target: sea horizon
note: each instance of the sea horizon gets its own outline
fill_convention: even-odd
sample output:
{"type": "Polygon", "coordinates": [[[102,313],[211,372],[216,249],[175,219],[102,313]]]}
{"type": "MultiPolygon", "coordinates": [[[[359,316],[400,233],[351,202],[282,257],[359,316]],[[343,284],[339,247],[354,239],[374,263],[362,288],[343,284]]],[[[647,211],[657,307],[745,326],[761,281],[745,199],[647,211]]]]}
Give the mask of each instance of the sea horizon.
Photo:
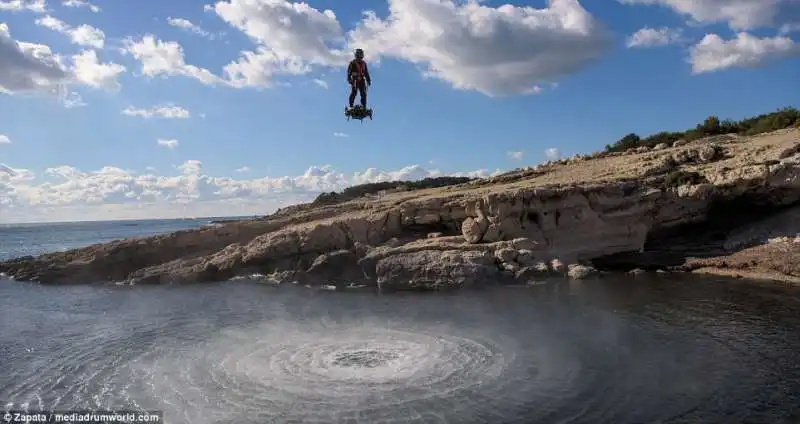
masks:
{"type": "Polygon", "coordinates": [[[104,223],[127,222],[142,222],[165,221],[200,220],[223,220],[250,219],[268,215],[268,213],[262,214],[238,216],[234,215],[228,216],[206,216],[188,217],[162,218],[130,218],[108,219],[77,220],[67,221],[24,221],[0,222],[0,228],[4,227],[25,226],[53,225],[66,224],[81,224],[104,223]]]}

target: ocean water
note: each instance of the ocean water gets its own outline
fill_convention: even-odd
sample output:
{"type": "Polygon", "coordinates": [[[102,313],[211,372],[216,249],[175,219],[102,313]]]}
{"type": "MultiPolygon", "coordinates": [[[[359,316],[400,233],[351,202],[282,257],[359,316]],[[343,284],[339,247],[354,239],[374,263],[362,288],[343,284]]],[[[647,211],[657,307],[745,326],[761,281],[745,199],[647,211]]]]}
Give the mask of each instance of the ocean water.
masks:
{"type": "MultiPolygon", "coordinates": [[[[0,280],[0,408],[56,409],[91,408],[162,410],[167,423],[616,423],[800,423],[800,293],[782,286],[673,276],[656,276],[575,282],[559,281],[531,287],[514,287],[427,294],[381,294],[373,291],[327,292],[300,287],[228,282],[183,286],[49,286],[0,280]]],[[[66,224],[0,228],[0,252],[6,257],[53,251],[121,237],[169,231],[203,225],[208,221],[145,221],[140,222],[66,224]]]]}
{"type": "Polygon", "coordinates": [[[125,238],[161,234],[209,225],[213,219],[207,218],[202,219],[118,221],[17,224],[0,224],[0,260],[27,255],[37,255],[91,245],[95,243],[102,243],[125,238]]]}

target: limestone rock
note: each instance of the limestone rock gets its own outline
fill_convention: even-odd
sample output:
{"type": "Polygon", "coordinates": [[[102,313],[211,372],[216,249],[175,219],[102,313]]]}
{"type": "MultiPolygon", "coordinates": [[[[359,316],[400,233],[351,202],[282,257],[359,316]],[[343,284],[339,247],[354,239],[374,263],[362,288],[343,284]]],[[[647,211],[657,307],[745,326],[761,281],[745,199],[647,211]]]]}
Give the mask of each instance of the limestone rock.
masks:
{"type": "Polygon", "coordinates": [[[358,263],[358,258],[356,254],[348,250],[339,250],[333,252],[319,255],[314,261],[310,268],[306,272],[309,278],[305,284],[313,283],[322,284],[330,283],[337,284],[343,284],[347,282],[363,280],[364,274],[358,263]]]}
{"type": "Polygon", "coordinates": [[[378,261],[376,266],[377,280],[380,289],[398,290],[421,289],[429,290],[436,289],[448,289],[479,285],[498,278],[500,272],[495,264],[494,257],[487,252],[449,250],[445,251],[420,251],[389,256],[378,261]]]}
{"type": "MultiPolygon", "coordinates": [[[[133,283],[166,283],[224,281],[237,276],[280,274],[280,279],[337,282],[351,278],[386,288],[445,288],[491,283],[524,275],[579,272],[563,263],[584,263],[611,254],[643,251],[647,237],[655,232],[667,233],[683,225],[707,222],[710,205],[722,199],[756,198],[769,207],[800,202],[800,131],[793,130],[746,138],[715,138],[684,145],[676,142],[673,149],[637,149],[641,154],[602,154],[550,162],[531,171],[521,171],[448,188],[411,191],[395,190],[376,197],[325,205],[312,204],[287,207],[265,218],[238,221],[164,235],[110,242],[67,251],[0,262],[0,272],[18,280],[52,283],[107,281],[129,281],[133,283]],[[664,187],[664,172],[686,171],[706,177],[702,183],[664,187]]],[[[732,237],[728,245],[736,249],[749,242],[776,239],[774,246],[797,247],[788,241],[794,234],[779,234],[758,230],[758,236],[732,237]]]]}
{"type": "Polygon", "coordinates": [[[537,262],[532,268],[538,272],[542,273],[546,273],[550,271],[551,269],[549,265],[545,262],[537,262]]]}
{"type": "Polygon", "coordinates": [[[481,217],[476,218],[468,217],[462,222],[462,233],[468,243],[479,243],[483,238],[485,232],[488,227],[488,221],[481,217]]]}
{"type": "Polygon", "coordinates": [[[596,269],[592,267],[578,264],[569,264],[567,275],[573,279],[584,279],[592,276],[597,273],[596,269]]]}
{"type": "Polygon", "coordinates": [[[505,263],[513,263],[517,259],[518,253],[516,250],[508,248],[504,248],[496,251],[495,256],[500,262],[505,263]]]}

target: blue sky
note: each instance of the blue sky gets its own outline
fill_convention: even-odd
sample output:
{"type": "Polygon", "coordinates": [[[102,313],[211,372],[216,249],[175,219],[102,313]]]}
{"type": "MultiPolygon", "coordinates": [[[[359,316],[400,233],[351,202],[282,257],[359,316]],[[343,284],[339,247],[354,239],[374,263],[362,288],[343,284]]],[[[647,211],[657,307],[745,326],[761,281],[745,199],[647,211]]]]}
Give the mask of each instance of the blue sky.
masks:
{"type": "Polygon", "coordinates": [[[321,190],[337,190],[353,183],[451,174],[479,176],[538,163],[553,154],[567,155],[596,151],[625,134],[685,129],[710,114],[736,119],[799,103],[800,47],[792,40],[800,34],[800,4],[789,0],[695,0],[519,1],[509,5],[494,1],[409,0],[288,2],[283,0],[165,1],[81,0],[0,0],[0,222],[259,214],[283,205],[311,199],[321,190]],[[354,47],[364,47],[373,79],[369,102],[375,109],[375,121],[347,122],[342,114],[348,92],[343,71],[354,47]]]}

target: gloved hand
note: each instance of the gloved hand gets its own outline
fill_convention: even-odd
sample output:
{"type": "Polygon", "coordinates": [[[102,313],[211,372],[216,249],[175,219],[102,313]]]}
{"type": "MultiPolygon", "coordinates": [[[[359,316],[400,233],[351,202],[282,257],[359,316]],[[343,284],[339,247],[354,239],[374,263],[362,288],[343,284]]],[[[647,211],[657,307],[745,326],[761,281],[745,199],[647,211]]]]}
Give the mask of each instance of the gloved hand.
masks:
{"type": "Polygon", "coordinates": [[[371,81],[367,81],[367,86],[371,87],[371,81]]]}

